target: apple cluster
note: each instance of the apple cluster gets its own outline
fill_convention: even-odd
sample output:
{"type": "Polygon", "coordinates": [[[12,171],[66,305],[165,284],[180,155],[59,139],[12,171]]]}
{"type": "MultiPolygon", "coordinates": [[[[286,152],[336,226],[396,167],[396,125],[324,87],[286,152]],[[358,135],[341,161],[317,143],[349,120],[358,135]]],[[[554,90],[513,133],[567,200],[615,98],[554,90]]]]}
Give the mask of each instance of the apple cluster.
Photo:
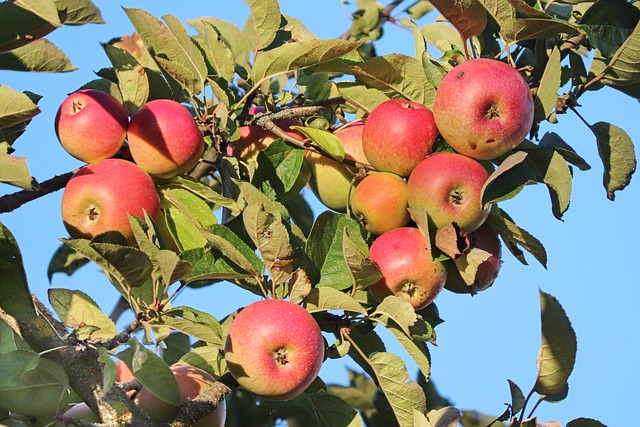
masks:
{"type": "Polygon", "coordinates": [[[148,101],[132,114],[130,118],[124,106],[112,95],[95,89],[82,89],[71,94],[62,102],[55,119],[56,134],[63,148],[72,156],[87,163],[74,174],[66,186],[62,199],[62,219],[67,230],[73,238],[92,238],[107,231],[119,231],[132,243],[134,239],[128,216],[144,217],[145,212],[156,220],[160,213],[160,203],[156,183],[187,172],[199,161],[204,149],[204,138],[190,112],[184,105],[170,99],[159,99],[148,101]],[[119,156],[125,144],[133,161],[127,160],[119,156]]]}
{"type": "Polygon", "coordinates": [[[516,69],[503,62],[491,59],[470,59],[456,66],[443,78],[436,92],[432,110],[416,102],[394,99],[383,102],[373,109],[362,124],[335,133],[343,140],[346,156],[373,167],[362,180],[354,179],[356,171],[333,160],[310,157],[313,176],[311,188],[322,203],[331,209],[352,214],[374,237],[369,257],[381,270],[382,280],[369,288],[374,297],[380,301],[388,295],[394,294],[410,302],[416,310],[430,304],[443,288],[459,293],[474,294],[491,286],[497,276],[501,263],[501,244],[497,234],[485,221],[491,212],[481,204],[482,191],[492,168],[492,163],[513,149],[525,139],[533,124],[534,102],[527,83],[516,69]],[[469,243],[463,252],[445,261],[435,261],[429,235],[452,225],[457,234],[469,243]],[[411,214],[427,218],[426,227],[419,229],[411,214]],[[446,144],[438,143],[439,135],[446,144]]]}

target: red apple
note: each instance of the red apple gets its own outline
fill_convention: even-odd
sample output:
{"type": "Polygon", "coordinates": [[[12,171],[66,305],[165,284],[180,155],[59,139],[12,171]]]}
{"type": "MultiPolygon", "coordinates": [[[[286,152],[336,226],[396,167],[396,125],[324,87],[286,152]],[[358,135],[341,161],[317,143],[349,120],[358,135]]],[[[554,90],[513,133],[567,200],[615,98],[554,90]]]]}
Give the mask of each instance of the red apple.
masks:
{"type": "Polygon", "coordinates": [[[515,147],[523,141],[531,128],[534,116],[534,102],[527,83],[516,69],[498,60],[483,58],[467,60],[453,68],[442,81],[436,92],[433,109],[435,120],[442,136],[457,152],[478,159],[492,159],[502,155],[515,147]]]}
{"type": "Polygon", "coordinates": [[[352,193],[351,205],[354,216],[367,230],[373,234],[379,235],[389,230],[407,225],[411,218],[408,210],[407,197],[407,183],[403,178],[395,174],[387,172],[374,172],[366,176],[357,186],[352,193]]]}
{"type": "Polygon", "coordinates": [[[203,153],[205,144],[202,133],[188,109],[183,105],[172,100],[164,99],[158,99],[147,102],[131,116],[127,136],[132,157],[139,166],[153,177],[161,179],[169,179],[180,174],[187,173],[199,160],[203,153]]]}
{"type": "MultiPolygon", "coordinates": [[[[116,362],[116,370],[115,381],[122,383],[128,383],[135,380],[135,376],[133,374],[127,366],[121,359],[116,362]]],[[[127,396],[132,397],[136,394],[136,390],[127,390],[127,396]]]]}
{"type": "Polygon", "coordinates": [[[128,115],[122,104],[114,97],[108,93],[93,89],[83,89],[70,94],[62,103],[55,118],[55,128],[56,134],[63,148],[72,156],[84,162],[89,163],[112,157],[117,153],[123,144],[126,136],[128,121],[128,115]]]}
{"type": "Polygon", "coordinates": [[[127,214],[143,218],[145,210],[152,218],[157,219],[160,212],[160,202],[156,187],[150,176],[134,163],[120,159],[106,159],[85,166],[73,175],[67,184],[62,197],[62,219],[67,230],[73,238],[92,238],[99,234],[109,231],[119,231],[131,242],[135,242],[127,214]]]}
{"type": "Polygon", "coordinates": [[[410,101],[393,99],[382,103],[372,110],[365,123],[363,134],[363,149],[368,161],[376,170],[392,172],[404,177],[408,176],[416,165],[431,152],[438,134],[432,111],[424,105],[410,101]]]}
{"type": "Polygon", "coordinates": [[[498,275],[501,266],[502,258],[502,246],[497,233],[487,224],[484,224],[470,235],[471,241],[471,251],[475,248],[488,252],[490,256],[478,265],[474,280],[468,285],[461,275],[459,270],[464,270],[472,261],[470,252],[465,253],[458,258],[450,262],[447,281],[444,287],[448,290],[456,293],[475,294],[488,288],[493,284],[498,275]]]}
{"type": "Polygon", "coordinates": [[[476,230],[486,219],[489,214],[489,209],[482,209],[481,200],[482,187],[489,177],[487,170],[478,162],[471,158],[460,154],[448,152],[442,152],[430,155],[415,168],[408,180],[407,187],[407,198],[409,207],[413,209],[421,209],[426,211],[432,224],[437,228],[441,228],[453,222],[457,224],[463,232],[470,232],[476,230]]]}
{"type": "MultiPolygon", "coordinates": [[[[178,384],[180,401],[189,398],[194,399],[215,383],[215,379],[209,374],[203,370],[195,367],[179,364],[170,366],[178,384]]],[[[135,399],[136,404],[156,421],[161,423],[171,420],[177,414],[177,407],[163,401],[150,392],[146,388],[142,388],[135,399]]],[[[218,405],[213,413],[203,418],[196,423],[194,427],[224,427],[226,416],[226,404],[223,399],[218,405]]]]}
{"type": "MultiPolygon", "coordinates": [[[[240,138],[227,146],[227,154],[231,156],[239,158],[246,162],[255,161],[259,153],[268,147],[274,141],[279,138],[274,134],[259,126],[251,125],[253,126],[244,126],[240,127],[240,138]]],[[[291,126],[303,126],[302,121],[294,119],[287,119],[274,122],[290,136],[302,141],[306,139],[304,135],[297,131],[291,129],[291,126]]],[[[249,114],[253,115],[266,112],[265,107],[259,106],[249,108],[249,114]]]]}
{"type": "MultiPolygon", "coordinates": [[[[305,154],[312,174],[309,184],[313,192],[320,202],[328,208],[338,212],[346,212],[349,201],[350,193],[354,187],[352,182],[357,171],[353,168],[327,157],[308,150],[305,154]]],[[[363,122],[356,122],[347,126],[341,126],[334,134],[339,137],[343,144],[345,152],[345,158],[362,163],[367,163],[362,147],[362,138],[363,122]]]]}
{"type": "Polygon", "coordinates": [[[424,308],[432,302],[444,287],[447,276],[446,266],[442,262],[434,261],[427,242],[423,234],[418,228],[410,227],[402,227],[388,231],[377,238],[370,247],[369,258],[381,270],[382,280],[367,288],[378,302],[390,295],[395,295],[410,303],[417,310],[424,308]]]}
{"type": "Polygon", "coordinates": [[[297,304],[283,300],[269,299],[253,303],[241,310],[230,327],[225,348],[225,359],[230,373],[242,387],[262,398],[279,401],[291,399],[302,393],[316,378],[323,362],[325,345],[320,328],[309,312],[297,304]]]}

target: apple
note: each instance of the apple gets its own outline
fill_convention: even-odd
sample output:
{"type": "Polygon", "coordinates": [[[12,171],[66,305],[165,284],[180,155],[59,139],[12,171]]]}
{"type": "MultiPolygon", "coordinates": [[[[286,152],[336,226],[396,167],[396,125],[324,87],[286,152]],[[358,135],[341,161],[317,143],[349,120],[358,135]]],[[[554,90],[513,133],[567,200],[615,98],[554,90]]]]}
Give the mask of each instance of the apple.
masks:
{"type": "Polygon", "coordinates": [[[128,115],[124,107],[116,98],[109,94],[95,89],[83,89],[70,94],[60,105],[55,118],[55,130],[59,141],[64,149],[71,155],[79,160],[89,163],[112,157],[119,151],[124,142],[127,133],[128,115]]]}
{"type": "Polygon", "coordinates": [[[169,179],[177,175],[187,173],[199,160],[203,153],[205,145],[203,135],[190,112],[185,106],[175,101],[167,99],[156,99],[146,103],[132,115],[128,128],[127,137],[131,154],[135,162],[144,170],[152,176],[161,180],[169,179]]]}
{"type": "MultiPolygon", "coordinates": [[[[312,174],[309,185],[313,193],[324,206],[335,211],[345,213],[349,203],[350,193],[354,187],[353,180],[357,170],[335,160],[311,151],[307,150],[305,154],[312,174]]],[[[366,164],[367,160],[362,149],[362,132],[364,123],[360,121],[338,128],[334,134],[339,137],[343,144],[345,152],[345,158],[361,163],[366,164]]]]}
{"type": "Polygon", "coordinates": [[[407,225],[411,219],[408,209],[407,198],[407,183],[403,178],[395,174],[387,172],[373,172],[366,176],[356,187],[352,193],[351,206],[355,218],[372,234],[379,235],[389,230],[407,225]]]}
{"type": "Polygon", "coordinates": [[[442,136],[453,149],[460,153],[476,159],[491,159],[501,156],[521,143],[530,131],[534,117],[534,101],[526,81],[516,69],[498,60],[483,58],[479,58],[466,61],[456,66],[445,76],[436,92],[433,108],[435,121],[442,136]]]}
{"type": "MultiPolygon", "coordinates": [[[[115,381],[122,383],[128,383],[135,380],[135,377],[126,364],[122,360],[118,360],[116,363],[116,370],[115,381]]],[[[136,390],[130,390],[126,392],[127,396],[131,398],[136,394],[136,390]]]]}
{"type": "Polygon", "coordinates": [[[127,214],[143,218],[145,211],[156,221],[160,212],[160,200],[155,184],[149,175],[134,163],[121,159],[112,158],[89,164],[78,170],[72,177],[67,184],[62,197],[62,219],[67,230],[72,237],[90,239],[99,234],[109,231],[120,231],[130,243],[135,241],[127,214]]]}
{"type": "Polygon", "coordinates": [[[492,255],[479,265],[472,284],[467,284],[462,277],[459,270],[463,269],[471,262],[469,259],[470,255],[468,252],[463,254],[458,258],[450,262],[447,281],[445,285],[446,289],[453,292],[463,294],[475,294],[488,288],[493,284],[498,275],[502,261],[502,246],[497,233],[488,224],[484,224],[470,235],[471,241],[471,251],[474,248],[480,249],[492,255]]]}
{"type": "Polygon", "coordinates": [[[275,299],[269,299],[252,303],[240,311],[230,327],[225,347],[225,358],[229,372],[242,387],[261,398],[278,401],[289,400],[299,395],[316,379],[324,358],[325,343],[320,328],[309,312],[293,302],[275,299]]]}
{"type": "MultiPolygon", "coordinates": [[[[181,401],[189,398],[194,399],[215,383],[215,379],[204,370],[191,366],[180,364],[175,364],[170,367],[178,383],[179,397],[181,401]]],[[[178,408],[160,399],[143,387],[139,392],[135,400],[136,404],[154,420],[161,423],[166,422],[175,417],[178,408]]],[[[226,404],[224,400],[219,403],[214,412],[198,421],[194,426],[197,427],[220,427],[224,426],[226,417],[226,404]]]]}
{"type": "Polygon", "coordinates": [[[372,110],[365,122],[362,139],[363,149],[369,164],[379,171],[389,171],[404,177],[408,176],[416,165],[426,156],[431,153],[438,134],[438,129],[436,125],[432,111],[424,105],[412,101],[392,99],[380,104],[372,110]]]}
{"type": "Polygon", "coordinates": [[[420,310],[430,304],[437,296],[444,287],[447,276],[447,269],[444,263],[438,261],[434,261],[425,237],[418,228],[410,227],[400,227],[386,232],[379,236],[370,247],[369,258],[380,270],[382,277],[380,281],[368,287],[369,290],[376,300],[380,302],[389,295],[395,295],[410,303],[415,310],[420,310]]]}
{"type": "Polygon", "coordinates": [[[423,210],[427,212],[430,222],[438,229],[455,222],[463,232],[472,232],[481,226],[489,215],[489,209],[482,209],[481,200],[482,189],[489,176],[488,171],[477,161],[461,154],[449,152],[439,152],[429,156],[419,163],[410,176],[407,183],[407,199],[409,208],[423,210]]]}
{"type": "Polygon", "coordinates": [[[71,418],[78,421],[82,421],[86,423],[101,423],[99,416],[89,408],[87,404],[83,402],[75,405],[68,410],[63,414],[64,417],[71,418]]]}
{"type": "MultiPolygon", "coordinates": [[[[279,138],[278,137],[260,126],[250,125],[252,126],[244,126],[240,127],[240,138],[236,141],[230,143],[227,147],[227,154],[247,162],[255,161],[259,153],[268,147],[274,141],[279,138]]],[[[288,119],[275,121],[276,124],[291,137],[304,141],[306,137],[298,131],[290,129],[293,126],[302,126],[303,124],[300,120],[294,119],[288,119]]],[[[249,108],[249,114],[253,115],[266,112],[265,107],[259,106],[249,108]]]]}

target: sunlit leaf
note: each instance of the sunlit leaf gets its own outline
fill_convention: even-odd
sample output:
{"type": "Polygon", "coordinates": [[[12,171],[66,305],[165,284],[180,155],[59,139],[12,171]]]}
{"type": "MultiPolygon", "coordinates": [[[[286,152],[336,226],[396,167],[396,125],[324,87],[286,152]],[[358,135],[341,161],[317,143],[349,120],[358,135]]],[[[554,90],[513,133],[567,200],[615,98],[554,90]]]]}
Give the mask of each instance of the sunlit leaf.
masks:
{"type": "Polygon", "coordinates": [[[55,0],[56,5],[59,10],[64,10],[66,14],[64,25],[79,25],[92,23],[93,24],[101,24],[105,23],[99,10],[91,0],[55,0]]]}
{"type": "Polygon", "coordinates": [[[49,289],[48,294],[50,303],[62,322],[69,327],[75,329],[85,326],[92,326],[98,328],[89,334],[92,340],[107,340],[112,338],[119,333],[112,320],[100,309],[96,303],[90,296],[83,292],[78,290],[58,289],[49,289]]]}
{"type": "Polygon", "coordinates": [[[220,77],[229,82],[232,80],[235,74],[235,60],[232,51],[226,42],[222,39],[222,35],[218,29],[212,23],[208,23],[203,26],[203,43],[209,51],[211,55],[207,56],[216,72],[220,77]]]}
{"type": "Polygon", "coordinates": [[[304,300],[306,309],[310,312],[314,312],[335,310],[352,312],[366,314],[366,311],[360,303],[345,293],[330,287],[316,287],[311,290],[304,300]]]}
{"type": "Polygon", "coordinates": [[[596,2],[583,13],[578,26],[588,35],[590,44],[599,50],[604,57],[611,58],[624,42],[631,34],[638,23],[640,16],[640,11],[635,7],[625,1],[615,0],[603,0],[596,2]]]}
{"type": "Polygon", "coordinates": [[[431,0],[431,2],[445,18],[448,21],[466,38],[478,35],[484,30],[487,20],[487,13],[484,7],[476,0],[465,0],[453,2],[446,0],[431,0]]]}
{"type": "Polygon", "coordinates": [[[40,109],[27,94],[19,92],[5,85],[0,84],[0,128],[5,128],[30,119],[40,113],[40,109]]]}
{"type": "Polygon", "coordinates": [[[347,104],[365,113],[369,113],[376,107],[383,102],[389,100],[389,97],[381,91],[377,89],[368,87],[354,82],[339,82],[337,85],[338,92],[345,98],[347,104]]]}
{"type": "Polygon", "coordinates": [[[615,192],[623,189],[629,184],[631,177],[635,170],[637,162],[633,143],[628,134],[622,129],[612,124],[604,122],[598,122],[590,127],[597,139],[598,147],[598,151],[604,165],[604,176],[603,181],[607,194],[608,199],[615,200],[615,192]]]}
{"type": "Polygon", "coordinates": [[[109,45],[104,45],[105,52],[112,64],[118,79],[118,86],[122,95],[123,104],[130,116],[149,99],[150,92],[149,81],[146,71],[142,65],[137,61],[135,57],[125,50],[109,45]]]}
{"type": "Polygon", "coordinates": [[[62,25],[56,5],[56,3],[50,0],[12,0],[12,2],[21,8],[30,12],[53,25],[53,26],[58,27],[62,25]]]}
{"type": "Polygon", "coordinates": [[[7,154],[0,153],[0,181],[9,184],[25,189],[30,190],[34,189],[34,180],[31,176],[27,166],[25,157],[18,157],[7,154]]]}
{"type": "Polygon", "coordinates": [[[251,11],[249,21],[256,38],[254,45],[256,51],[262,50],[266,48],[273,42],[276,37],[277,30],[280,28],[281,20],[280,8],[277,0],[244,0],[249,6],[251,11]]]}
{"type": "Polygon", "coordinates": [[[196,367],[204,370],[216,378],[218,378],[227,372],[226,363],[222,349],[220,347],[209,345],[193,348],[191,351],[183,355],[178,362],[179,363],[196,367]]]}

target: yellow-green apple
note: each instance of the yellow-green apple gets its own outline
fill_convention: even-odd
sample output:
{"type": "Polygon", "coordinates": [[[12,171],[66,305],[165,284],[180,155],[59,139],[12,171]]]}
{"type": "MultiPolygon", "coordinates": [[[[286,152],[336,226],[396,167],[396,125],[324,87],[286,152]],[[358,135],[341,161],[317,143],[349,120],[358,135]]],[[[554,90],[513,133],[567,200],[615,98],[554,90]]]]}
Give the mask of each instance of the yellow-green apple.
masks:
{"type": "Polygon", "coordinates": [[[485,223],[478,229],[470,234],[471,242],[471,249],[455,260],[449,261],[448,276],[445,288],[450,291],[463,294],[475,294],[488,288],[493,284],[498,275],[502,261],[502,246],[498,235],[490,226],[485,223]],[[466,283],[459,271],[464,271],[473,265],[478,267],[471,279],[470,283],[466,283]],[[473,249],[480,249],[488,254],[482,254],[483,261],[472,259],[478,256],[473,254],[473,249]]]}
{"type": "Polygon", "coordinates": [[[487,170],[477,161],[461,154],[449,152],[439,152],[429,156],[419,163],[410,176],[407,185],[407,199],[409,208],[426,211],[432,224],[438,229],[455,222],[462,232],[472,232],[481,226],[489,215],[489,209],[482,209],[481,198],[482,188],[489,176],[487,170]]]}
{"type": "Polygon", "coordinates": [[[118,152],[125,140],[128,123],[128,115],[124,107],[116,98],[109,94],[95,89],[83,89],[70,94],[60,105],[55,118],[55,128],[56,134],[63,148],[72,156],[84,162],[90,163],[112,157],[118,152]]]}
{"type": "MultiPolygon", "coordinates": [[[[231,156],[239,158],[246,162],[255,161],[259,153],[268,147],[274,141],[279,138],[278,137],[260,126],[253,125],[249,126],[244,126],[240,127],[240,138],[227,146],[227,154],[231,156]]],[[[287,135],[302,141],[306,139],[304,135],[297,131],[290,128],[293,126],[303,126],[302,121],[295,119],[275,120],[275,124],[281,128],[287,135]]],[[[259,106],[249,108],[249,115],[252,116],[266,111],[265,107],[259,106]]]]}
{"type": "Polygon", "coordinates": [[[389,230],[407,225],[411,218],[408,210],[407,197],[407,182],[401,177],[391,172],[373,172],[366,176],[353,190],[351,200],[351,208],[356,219],[372,234],[379,235],[389,230]]]}
{"type": "MultiPolygon", "coordinates": [[[[338,212],[346,212],[349,201],[350,193],[355,186],[352,182],[357,171],[353,168],[335,160],[311,151],[307,150],[305,154],[312,174],[309,184],[313,192],[320,202],[328,208],[338,212]]],[[[362,132],[364,123],[360,121],[347,126],[343,126],[335,131],[335,135],[339,137],[343,144],[346,158],[363,164],[367,163],[362,147],[362,132]]]]}
{"type": "Polygon", "coordinates": [[[447,276],[447,269],[444,263],[438,261],[434,261],[425,237],[419,229],[414,227],[401,227],[386,232],[379,236],[370,247],[369,259],[379,268],[383,279],[368,288],[371,293],[378,302],[390,295],[395,295],[410,303],[416,311],[424,308],[432,302],[444,287],[447,276]]]}
{"type": "Polygon", "coordinates": [[[427,106],[411,101],[393,99],[381,103],[371,111],[365,123],[362,137],[363,149],[368,161],[376,170],[392,172],[404,177],[408,176],[416,165],[431,152],[439,132],[432,112],[427,106]]]}
{"type": "MultiPolygon", "coordinates": [[[[171,365],[171,369],[177,382],[179,391],[179,398],[181,401],[189,398],[194,399],[215,383],[215,379],[204,370],[192,366],[180,364],[171,365]]],[[[160,399],[147,389],[143,387],[139,392],[135,400],[136,404],[153,419],[158,422],[166,422],[171,420],[176,414],[178,408],[160,399]]],[[[226,404],[223,399],[218,405],[212,414],[206,416],[195,423],[194,427],[220,427],[224,426],[226,417],[226,404]]]]}
{"type": "Polygon", "coordinates": [[[297,304],[285,300],[269,299],[252,303],[241,310],[231,325],[225,347],[225,359],[230,373],[243,388],[262,398],[279,401],[291,399],[302,393],[316,378],[323,362],[325,345],[320,328],[309,312],[297,304]]]}
{"type": "Polygon", "coordinates": [[[534,115],[534,102],[527,83],[517,70],[501,61],[485,58],[467,60],[453,68],[442,81],[436,92],[433,108],[435,120],[442,137],[458,152],[477,159],[492,159],[498,157],[512,149],[522,142],[532,127],[534,115]]]}
{"type": "Polygon", "coordinates": [[[190,112],[185,106],[175,101],[167,99],[157,99],[148,102],[135,112],[131,118],[128,128],[127,137],[131,154],[135,162],[144,170],[156,179],[169,179],[180,174],[187,173],[199,161],[205,147],[203,135],[190,112]]]}
{"type": "MultiPolygon", "coordinates": [[[[83,402],[75,405],[66,411],[62,416],[78,421],[82,421],[86,423],[101,423],[99,416],[89,408],[87,404],[83,402]]],[[[72,423],[67,425],[73,425],[72,423]]]]}
{"type": "Polygon", "coordinates": [[[119,231],[131,242],[135,241],[127,214],[143,218],[145,210],[152,218],[157,220],[160,210],[160,200],[155,184],[149,175],[134,163],[121,159],[112,158],[89,164],[78,170],[72,177],[67,184],[62,197],[62,219],[67,230],[73,238],[92,238],[99,234],[109,231],[119,231]]]}

